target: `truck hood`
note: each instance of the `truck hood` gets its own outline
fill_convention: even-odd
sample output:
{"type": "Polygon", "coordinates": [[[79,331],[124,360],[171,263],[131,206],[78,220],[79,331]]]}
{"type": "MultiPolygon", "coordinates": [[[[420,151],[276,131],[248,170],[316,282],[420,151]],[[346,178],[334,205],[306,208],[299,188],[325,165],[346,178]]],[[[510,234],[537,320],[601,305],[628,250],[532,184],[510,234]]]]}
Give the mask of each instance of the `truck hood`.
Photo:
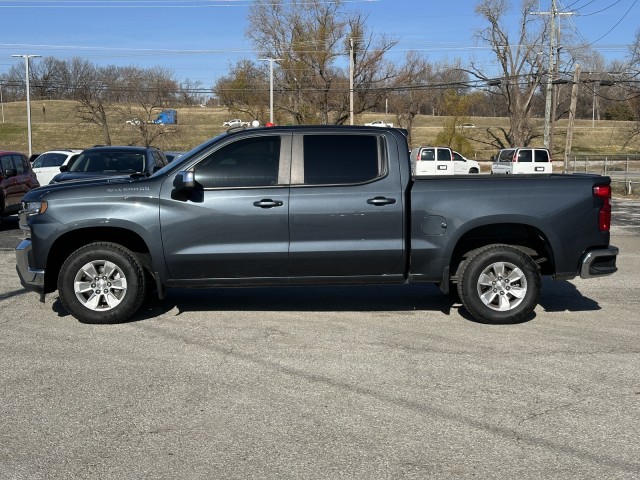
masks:
{"type": "Polygon", "coordinates": [[[75,179],[72,181],[66,181],[58,183],[51,183],[32,190],[23,197],[22,201],[33,201],[41,199],[45,195],[65,190],[72,190],[93,187],[104,187],[135,183],[145,181],[148,177],[132,176],[120,176],[100,177],[96,178],[95,175],[88,179],[84,176],[85,180],[75,179]]]}

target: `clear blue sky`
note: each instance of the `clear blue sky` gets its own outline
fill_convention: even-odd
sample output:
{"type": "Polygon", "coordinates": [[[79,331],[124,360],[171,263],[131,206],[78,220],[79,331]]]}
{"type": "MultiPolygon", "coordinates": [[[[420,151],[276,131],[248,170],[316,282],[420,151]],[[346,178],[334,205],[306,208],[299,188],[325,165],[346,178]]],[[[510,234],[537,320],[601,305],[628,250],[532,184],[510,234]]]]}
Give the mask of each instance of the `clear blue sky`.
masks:
{"type": "MultiPolygon", "coordinates": [[[[4,73],[17,62],[25,60],[10,57],[14,54],[34,54],[62,59],[81,57],[99,65],[134,65],[142,67],[162,66],[172,70],[179,81],[188,79],[201,81],[203,87],[211,87],[216,79],[226,73],[229,65],[242,58],[257,59],[257,51],[245,38],[250,0],[0,0],[0,73],[4,73]]],[[[368,26],[373,34],[385,34],[400,41],[391,53],[398,59],[409,50],[421,51],[430,61],[462,59],[464,65],[472,58],[482,60],[487,52],[476,44],[474,32],[485,25],[474,13],[475,0],[345,0],[346,9],[358,9],[369,15],[368,26]]],[[[579,14],[562,18],[562,34],[571,33],[588,42],[608,59],[624,59],[640,25],[640,0],[557,0],[558,8],[579,14]]],[[[551,0],[539,0],[540,11],[550,11],[551,0]]],[[[520,0],[512,0],[514,26],[520,0]]]]}

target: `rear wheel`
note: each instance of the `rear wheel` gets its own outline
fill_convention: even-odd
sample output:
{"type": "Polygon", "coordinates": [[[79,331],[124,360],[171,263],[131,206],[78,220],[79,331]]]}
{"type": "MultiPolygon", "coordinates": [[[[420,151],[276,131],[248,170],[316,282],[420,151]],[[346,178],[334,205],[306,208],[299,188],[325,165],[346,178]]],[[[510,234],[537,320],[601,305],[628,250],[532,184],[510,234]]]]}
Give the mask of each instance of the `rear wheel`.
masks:
{"type": "Polygon", "coordinates": [[[539,300],[541,280],[537,265],[526,253],[507,245],[492,245],[475,251],[461,266],[457,288],[460,299],[467,310],[473,317],[482,322],[495,324],[516,323],[523,321],[532,313],[539,300]]]}
{"type": "Polygon", "coordinates": [[[118,244],[101,242],[87,245],[79,249],[69,256],[62,266],[58,279],[59,298],[65,309],[81,322],[95,324],[123,322],[137,311],[144,301],[146,290],[146,277],[143,267],[132,252],[118,244]]]}

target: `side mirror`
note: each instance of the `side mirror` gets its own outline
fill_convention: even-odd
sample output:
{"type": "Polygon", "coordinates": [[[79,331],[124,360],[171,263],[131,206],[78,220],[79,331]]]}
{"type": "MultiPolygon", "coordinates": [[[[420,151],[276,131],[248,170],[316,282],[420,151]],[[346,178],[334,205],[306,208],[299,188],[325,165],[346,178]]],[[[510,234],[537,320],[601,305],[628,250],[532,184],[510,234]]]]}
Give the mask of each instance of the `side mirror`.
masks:
{"type": "Polygon", "coordinates": [[[4,177],[6,178],[13,177],[17,175],[17,170],[13,168],[9,168],[9,169],[4,170],[4,177]]]}
{"type": "Polygon", "coordinates": [[[64,172],[68,171],[69,167],[68,165],[63,165],[59,167],[60,172],[64,172]]]}
{"type": "Polygon", "coordinates": [[[178,191],[190,190],[195,188],[195,176],[193,171],[180,171],[176,176],[173,183],[173,187],[178,191]]]}

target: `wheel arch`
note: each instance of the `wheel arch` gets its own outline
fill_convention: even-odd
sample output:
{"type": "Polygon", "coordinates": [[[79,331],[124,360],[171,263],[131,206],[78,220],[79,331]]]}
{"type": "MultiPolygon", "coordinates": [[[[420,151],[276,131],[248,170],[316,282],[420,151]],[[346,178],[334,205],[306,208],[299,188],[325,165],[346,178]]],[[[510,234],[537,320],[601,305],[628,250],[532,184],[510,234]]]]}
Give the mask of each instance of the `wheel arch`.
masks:
{"type": "Polygon", "coordinates": [[[55,291],[59,273],[63,263],[73,252],[85,245],[95,242],[110,242],[118,244],[126,248],[135,254],[148,272],[153,272],[152,260],[149,246],[141,236],[134,231],[119,227],[90,227],[69,231],[57,238],[51,247],[47,260],[45,282],[45,293],[55,291]]]}
{"type": "Polygon", "coordinates": [[[531,225],[519,223],[496,223],[474,227],[466,232],[458,239],[450,257],[449,270],[453,276],[452,280],[457,280],[456,276],[459,266],[470,253],[480,248],[494,244],[505,244],[520,249],[528,255],[535,261],[543,275],[549,275],[555,273],[555,260],[551,243],[541,230],[531,225]]]}

